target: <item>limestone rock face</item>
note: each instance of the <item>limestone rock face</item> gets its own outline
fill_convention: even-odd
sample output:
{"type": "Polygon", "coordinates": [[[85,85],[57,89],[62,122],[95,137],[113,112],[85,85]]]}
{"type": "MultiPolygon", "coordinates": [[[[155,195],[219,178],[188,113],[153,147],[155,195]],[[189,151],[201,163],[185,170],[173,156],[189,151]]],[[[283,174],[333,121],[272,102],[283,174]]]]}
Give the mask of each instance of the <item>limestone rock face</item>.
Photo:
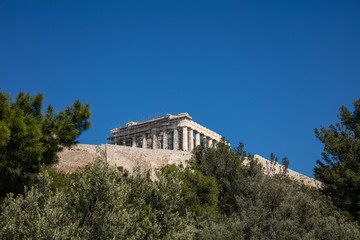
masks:
{"type": "MultiPolygon", "coordinates": [[[[121,166],[131,172],[133,169],[138,167],[142,170],[150,170],[151,177],[155,178],[155,170],[158,169],[167,164],[186,165],[186,161],[190,159],[193,153],[187,151],[160,149],[153,149],[137,148],[125,146],[108,144],[106,146],[103,144],[98,146],[94,145],[78,144],[69,149],[64,149],[62,152],[58,153],[59,161],[55,166],[56,169],[63,172],[70,173],[75,172],[78,167],[83,167],[90,163],[94,162],[96,158],[100,157],[100,151],[106,152],[106,159],[111,166],[121,166]]],[[[272,162],[258,155],[253,156],[262,164],[264,173],[270,175],[278,173],[283,170],[283,166],[277,163],[272,162]]],[[[287,173],[292,179],[302,182],[306,185],[318,188],[321,187],[321,182],[292,170],[288,168],[287,173]]]]}
{"type": "MultiPolygon", "coordinates": [[[[254,157],[263,167],[263,171],[265,174],[272,175],[277,174],[283,171],[284,170],[284,166],[275,162],[271,162],[271,161],[258,155],[254,155],[254,157]]],[[[306,185],[317,188],[320,188],[322,184],[321,182],[313,178],[304,175],[294,171],[290,169],[287,169],[287,175],[291,178],[304,183],[306,185]]]]}
{"type": "Polygon", "coordinates": [[[58,153],[59,161],[55,166],[57,170],[69,173],[75,172],[78,167],[83,167],[90,163],[94,162],[96,158],[101,156],[99,150],[106,152],[107,160],[110,165],[115,166],[121,166],[130,171],[131,172],[134,168],[138,167],[142,170],[150,170],[151,176],[155,177],[155,170],[158,169],[167,164],[186,165],[186,160],[191,159],[191,152],[179,151],[163,149],[151,149],[135,148],[124,146],[107,144],[105,149],[105,144],[99,146],[83,144],[78,144],[69,149],[64,149],[62,152],[58,153]]]}

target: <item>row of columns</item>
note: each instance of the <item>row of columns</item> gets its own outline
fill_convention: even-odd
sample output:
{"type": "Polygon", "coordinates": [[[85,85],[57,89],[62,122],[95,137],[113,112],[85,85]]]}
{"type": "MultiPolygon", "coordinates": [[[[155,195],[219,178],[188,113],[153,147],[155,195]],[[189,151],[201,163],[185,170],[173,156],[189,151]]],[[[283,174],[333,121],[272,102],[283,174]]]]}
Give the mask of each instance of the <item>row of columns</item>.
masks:
{"type": "MultiPolygon", "coordinates": [[[[194,147],[200,145],[200,137],[205,138],[207,138],[207,147],[212,148],[213,148],[213,143],[216,143],[216,140],[214,140],[209,137],[204,136],[190,128],[186,127],[182,127],[180,131],[182,136],[181,140],[182,148],[183,151],[192,151],[194,147]],[[193,136],[195,131],[195,140],[193,136]]],[[[180,150],[179,141],[179,130],[180,129],[177,128],[173,129],[173,139],[172,143],[173,147],[173,150],[180,150]]],[[[156,149],[160,147],[159,145],[158,147],[158,137],[155,131],[153,131],[152,134],[152,149],[156,149]]],[[[163,140],[162,149],[168,149],[168,134],[164,131],[159,135],[161,135],[163,140]]],[[[146,134],[144,134],[143,133],[141,142],[142,148],[147,148],[147,141],[146,134]]],[[[136,147],[137,138],[136,136],[132,136],[132,147],[136,147]]]]}
{"type": "MultiPolygon", "coordinates": [[[[194,130],[190,128],[188,132],[189,135],[184,138],[183,136],[183,150],[188,151],[186,150],[192,151],[194,147],[199,146],[200,144],[200,137],[205,138],[208,140],[207,143],[207,147],[209,148],[213,148],[213,143],[216,143],[216,140],[213,139],[204,135],[202,135],[198,132],[195,131],[195,142],[193,137],[194,133],[194,130]],[[186,138],[187,140],[188,138],[188,143],[184,142],[186,138]],[[184,146],[185,143],[185,148],[184,146]]],[[[183,127],[183,133],[186,132],[187,128],[188,127],[183,127]]]]}

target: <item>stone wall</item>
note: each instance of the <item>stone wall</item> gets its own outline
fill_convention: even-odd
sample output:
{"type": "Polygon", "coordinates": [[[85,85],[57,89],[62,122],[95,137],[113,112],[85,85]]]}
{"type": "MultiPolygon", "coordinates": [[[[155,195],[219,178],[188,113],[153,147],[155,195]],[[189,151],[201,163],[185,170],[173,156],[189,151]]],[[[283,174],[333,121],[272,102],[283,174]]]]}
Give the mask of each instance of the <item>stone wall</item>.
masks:
{"type": "MultiPolygon", "coordinates": [[[[97,145],[78,144],[69,149],[65,149],[58,154],[59,158],[59,162],[55,166],[56,169],[68,173],[74,172],[79,167],[83,167],[92,162],[98,157],[100,156],[99,149],[107,152],[107,160],[111,166],[121,166],[130,171],[137,167],[143,170],[150,170],[151,177],[155,177],[155,170],[158,169],[167,164],[186,165],[186,160],[191,159],[191,152],[162,149],[147,149],[116,145],[103,145],[95,146],[97,145]]],[[[274,162],[273,163],[266,159],[256,154],[255,157],[263,166],[263,171],[267,174],[273,174],[281,172],[283,170],[283,166],[274,162]]],[[[296,172],[288,168],[288,173],[290,177],[312,187],[320,187],[321,183],[314,179],[296,172]]]]}
{"type": "MultiPolygon", "coordinates": [[[[271,162],[271,161],[258,155],[254,155],[254,158],[263,166],[263,170],[265,174],[272,175],[280,173],[284,171],[284,166],[275,162],[271,162]]],[[[305,184],[306,185],[318,188],[322,187],[321,186],[321,182],[310,177],[301,174],[290,169],[287,169],[286,172],[289,177],[293,179],[301,182],[305,184]]]]}
{"type": "MultiPolygon", "coordinates": [[[[111,166],[121,166],[130,171],[137,167],[143,170],[150,170],[151,176],[155,177],[155,170],[167,164],[175,164],[179,165],[181,164],[185,165],[187,160],[191,158],[191,152],[169,150],[163,149],[150,149],[134,148],[125,146],[106,144],[107,160],[111,166]]],[[[77,167],[82,167],[94,161],[100,154],[97,149],[101,149],[101,151],[105,151],[105,145],[103,144],[98,146],[94,145],[79,144],[69,149],[65,149],[58,154],[59,158],[59,162],[55,166],[55,168],[61,171],[69,173],[76,171],[77,167]]]]}

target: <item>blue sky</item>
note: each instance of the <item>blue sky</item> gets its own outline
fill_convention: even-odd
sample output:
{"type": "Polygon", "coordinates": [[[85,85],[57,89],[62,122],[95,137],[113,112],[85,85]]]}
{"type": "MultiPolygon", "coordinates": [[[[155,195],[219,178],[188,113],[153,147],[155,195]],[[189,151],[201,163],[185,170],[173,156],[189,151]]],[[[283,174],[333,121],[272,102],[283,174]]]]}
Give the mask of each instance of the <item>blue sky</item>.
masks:
{"type": "Polygon", "coordinates": [[[91,104],[93,127],[80,137],[80,143],[97,144],[104,143],[110,130],[128,121],[142,119],[164,113],[188,112],[195,121],[226,137],[234,147],[240,141],[245,143],[246,150],[269,158],[271,151],[281,158],[289,157],[291,169],[311,176],[317,159],[321,157],[322,145],[314,136],[313,129],[322,125],[327,126],[338,121],[337,115],[340,105],[352,106],[352,101],[360,97],[360,1],[31,1],[1,0],[0,5],[0,88],[14,97],[20,91],[45,94],[45,104],[53,104],[57,110],[63,109],[77,99],[91,104]]]}

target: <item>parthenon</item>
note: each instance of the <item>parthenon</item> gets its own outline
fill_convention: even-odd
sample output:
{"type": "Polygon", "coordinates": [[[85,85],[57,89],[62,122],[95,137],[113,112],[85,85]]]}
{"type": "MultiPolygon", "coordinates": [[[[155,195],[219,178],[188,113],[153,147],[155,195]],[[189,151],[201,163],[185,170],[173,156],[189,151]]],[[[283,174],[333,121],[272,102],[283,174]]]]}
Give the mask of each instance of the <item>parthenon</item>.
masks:
{"type": "Polygon", "coordinates": [[[112,136],[108,138],[112,144],[143,148],[179,150],[186,151],[191,151],[203,141],[208,148],[214,148],[219,141],[221,140],[222,136],[210,130],[191,120],[192,119],[188,113],[181,113],[177,115],[166,114],[166,116],[139,122],[130,122],[126,124],[126,126],[113,129],[111,131],[112,136]]]}

